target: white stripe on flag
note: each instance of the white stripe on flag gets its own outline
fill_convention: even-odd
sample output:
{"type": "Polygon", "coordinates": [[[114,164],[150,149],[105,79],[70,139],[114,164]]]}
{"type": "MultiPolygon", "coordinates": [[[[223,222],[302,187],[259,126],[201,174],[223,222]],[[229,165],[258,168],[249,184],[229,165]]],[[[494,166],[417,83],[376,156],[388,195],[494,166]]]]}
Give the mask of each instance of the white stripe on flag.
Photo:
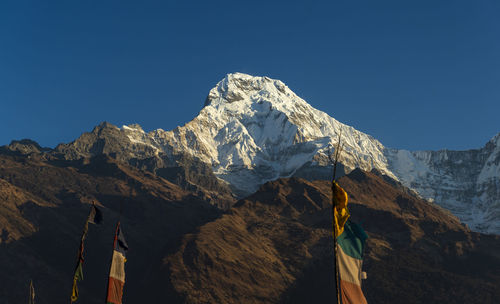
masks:
{"type": "Polygon", "coordinates": [[[339,268],[339,272],[341,280],[345,281],[361,286],[361,278],[362,260],[359,260],[347,255],[343,250],[341,246],[337,244],[337,249],[339,268]]]}
{"type": "Polygon", "coordinates": [[[112,277],[120,281],[125,282],[125,269],[124,271],[125,257],[121,253],[115,250],[113,252],[113,256],[110,273],[110,277],[112,277]]]}

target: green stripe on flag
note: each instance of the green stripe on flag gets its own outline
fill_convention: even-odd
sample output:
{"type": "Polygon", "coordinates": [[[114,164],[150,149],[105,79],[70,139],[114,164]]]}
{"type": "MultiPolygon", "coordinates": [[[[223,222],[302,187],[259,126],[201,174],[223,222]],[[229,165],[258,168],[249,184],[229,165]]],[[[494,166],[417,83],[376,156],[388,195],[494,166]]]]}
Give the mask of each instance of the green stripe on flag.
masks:
{"type": "Polygon", "coordinates": [[[345,223],[343,232],[337,239],[337,244],[341,247],[345,254],[353,258],[360,259],[360,261],[363,257],[364,244],[368,236],[360,226],[354,223],[350,219],[345,223]]]}

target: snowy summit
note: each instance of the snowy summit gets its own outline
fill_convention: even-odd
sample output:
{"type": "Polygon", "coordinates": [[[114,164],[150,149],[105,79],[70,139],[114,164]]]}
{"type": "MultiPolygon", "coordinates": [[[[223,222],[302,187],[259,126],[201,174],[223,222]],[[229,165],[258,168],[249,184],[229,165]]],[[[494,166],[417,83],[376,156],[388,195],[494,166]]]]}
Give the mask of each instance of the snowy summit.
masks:
{"type": "Polygon", "coordinates": [[[350,170],[359,167],[365,170],[376,168],[393,177],[383,152],[384,148],[378,141],[367,135],[339,122],[325,113],[315,109],[289,89],[283,82],[265,77],[255,77],[241,73],[229,74],[210,91],[205,104],[199,115],[189,123],[170,132],[161,138],[168,139],[168,145],[192,154],[211,164],[216,175],[230,184],[241,193],[252,193],[264,182],[282,177],[292,176],[295,172],[308,163],[328,165],[327,155],[338,139],[338,133],[342,127],[345,152],[341,160],[350,170]]]}

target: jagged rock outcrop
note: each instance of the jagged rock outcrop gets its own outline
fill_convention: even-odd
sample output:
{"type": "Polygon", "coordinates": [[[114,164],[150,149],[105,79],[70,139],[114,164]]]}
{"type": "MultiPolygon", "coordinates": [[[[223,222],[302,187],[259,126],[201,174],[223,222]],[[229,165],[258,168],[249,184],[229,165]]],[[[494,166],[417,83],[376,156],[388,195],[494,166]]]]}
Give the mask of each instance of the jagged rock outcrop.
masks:
{"type": "Polygon", "coordinates": [[[11,154],[29,155],[30,154],[39,154],[43,152],[47,152],[53,150],[46,147],[42,147],[36,142],[32,140],[28,139],[23,139],[21,140],[13,140],[9,145],[0,147],[0,151],[4,153],[11,154]]]}

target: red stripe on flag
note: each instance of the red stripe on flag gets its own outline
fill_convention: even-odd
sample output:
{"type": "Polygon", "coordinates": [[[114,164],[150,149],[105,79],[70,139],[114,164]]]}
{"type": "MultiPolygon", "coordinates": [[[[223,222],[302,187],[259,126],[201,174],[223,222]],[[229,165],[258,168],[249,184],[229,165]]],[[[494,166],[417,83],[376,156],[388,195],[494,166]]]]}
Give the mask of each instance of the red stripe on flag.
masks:
{"type": "Polygon", "coordinates": [[[107,304],[108,303],[117,304],[121,304],[122,302],[122,298],[123,292],[124,282],[118,280],[112,277],[109,277],[108,286],[107,304]]]}
{"type": "Polygon", "coordinates": [[[341,287],[342,303],[345,304],[367,304],[366,298],[364,296],[360,286],[343,280],[341,280],[340,289],[341,287]]]}

